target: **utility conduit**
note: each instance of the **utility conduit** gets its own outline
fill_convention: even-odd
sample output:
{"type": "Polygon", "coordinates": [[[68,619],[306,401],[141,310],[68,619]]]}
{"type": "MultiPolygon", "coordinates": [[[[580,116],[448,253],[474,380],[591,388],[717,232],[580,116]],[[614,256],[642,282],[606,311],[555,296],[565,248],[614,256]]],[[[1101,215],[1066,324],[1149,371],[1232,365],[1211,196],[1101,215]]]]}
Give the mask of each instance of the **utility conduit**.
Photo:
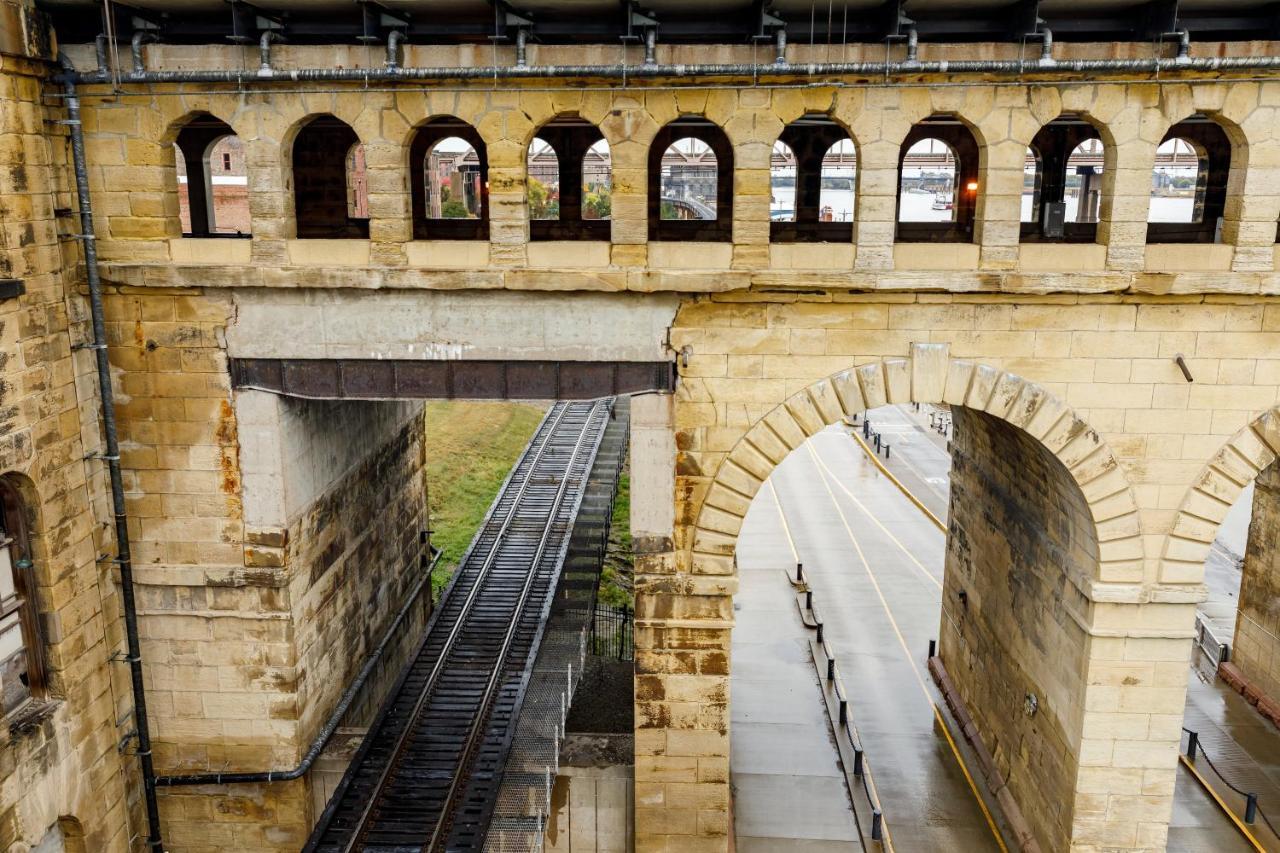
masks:
{"type": "Polygon", "coordinates": [[[1047,53],[1035,60],[955,60],[812,63],[780,64],[776,62],[760,63],[685,64],[523,65],[402,67],[390,64],[381,68],[319,68],[273,69],[267,43],[258,71],[209,69],[169,71],[137,70],[116,74],[104,65],[91,72],[65,71],[61,78],[84,84],[114,84],[298,82],[421,82],[447,80],[499,81],[525,79],[570,78],[626,81],[659,79],[696,80],[715,78],[831,83],[830,77],[865,77],[880,80],[893,77],[972,74],[1019,77],[1025,75],[1092,78],[1120,74],[1160,75],[1188,71],[1201,73],[1280,71],[1280,56],[1139,58],[1135,59],[1055,59],[1047,53]]]}

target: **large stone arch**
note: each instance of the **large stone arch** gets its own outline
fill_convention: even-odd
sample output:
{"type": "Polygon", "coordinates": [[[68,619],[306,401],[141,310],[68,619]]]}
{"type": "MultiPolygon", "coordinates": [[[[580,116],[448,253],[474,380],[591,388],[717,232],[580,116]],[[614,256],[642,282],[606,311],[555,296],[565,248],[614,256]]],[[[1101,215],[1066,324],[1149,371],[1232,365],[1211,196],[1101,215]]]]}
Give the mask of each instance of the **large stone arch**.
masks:
{"type": "Polygon", "coordinates": [[[888,404],[915,402],[966,406],[1006,421],[1037,439],[1059,460],[1083,494],[1097,529],[1099,563],[1095,577],[1072,579],[1089,598],[1095,597],[1097,584],[1134,580],[1135,566],[1140,571],[1142,551],[1137,504],[1128,481],[1107,443],[1078,413],[1041,386],[1008,371],[969,360],[951,358],[947,344],[913,344],[909,357],[878,359],[829,376],[798,391],[757,421],[743,436],[720,465],[700,506],[688,544],[690,565],[695,574],[733,575],[733,548],[752,498],[777,464],[812,435],[843,417],[888,404]]]}
{"type": "Polygon", "coordinates": [[[1004,506],[1004,516],[958,515],[954,524],[1005,544],[966,578],[954,574],[949,546],[943,611],[967,607],[976,627],[961,634],[954,618],[943,618],[940,650],[957,693],[967,704],[978,734],[994,756],[992,786],[1010,791],[1042,849],[1088,849],[1101,838],[1125,850],[1149,849],[1145,839],[1161,832],[1170,812],[1186,678],[1184,661],[1192,633],[1193,603],[1163,596],[1147,564],[1136,496],[1114,452],[1086,419],[1049,390],[1006,369],[952,356],[947,343],[914,343],[906,357],[880,357],[807,384],[753,420],[705,479],[694,458],[677,459],[674,553],[667,558],[646,558],[647,569],[637,576],[636,693],[637,806],[637,838],[668,835],[663,823],[686,793],[698,796],[708,810],[727,810],[732,603],[737,587],[734,547],[750,502],[776,466],[812,435],[847,415],[889,404],[920,402],[962,407],[972,427],[1020,441],[1017,459],[1036,459],[1050,498],[1039,502],[1029,522],[1051,543],[1044,547],[1006,526],[1019,505],[998,490],[1020,480],[1019,469],[993,473],[990,495],[975,492],[976,507],[1004,506]],[[1042,623],[1011,607],[1004,579],[1013,577],[1049,622],[1042,623]],[[1023,713],[1024,693],[1039,696],[1039,716],[1023,713]],[[1050,528],[1057,511],[1067,520],[1068,533],[1050,528]],[[972,592],[967,605],[954,593],[958,583],[972,592]],[[1054,547],[1077,556],[1056,564],[1054,547]],[[1095,809],[1099,797],[1106,798],[1112,811],[1095,809]],[[1054,492],[1069,499],[1055,510],[1054,492]]]}
{"type": "Polygon", "coordinates": [[[1257,417],[1231,437],[1205,465],[1186,492],[1164,538],[1159,558],[1159,580],[1161,584],[1199,584],[1203,581],[1205,563],[1209,550],[1228,511],[1248,484],[1280,457],[1280,407],[1274,407],[1257,417]]]}

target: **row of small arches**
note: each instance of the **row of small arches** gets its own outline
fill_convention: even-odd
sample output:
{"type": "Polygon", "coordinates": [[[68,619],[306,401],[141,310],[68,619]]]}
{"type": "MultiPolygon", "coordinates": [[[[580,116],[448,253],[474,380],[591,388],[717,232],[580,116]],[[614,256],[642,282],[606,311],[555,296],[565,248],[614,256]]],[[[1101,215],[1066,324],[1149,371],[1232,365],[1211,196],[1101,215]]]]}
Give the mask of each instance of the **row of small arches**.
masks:
{"type": "MultiPolygon", "coordinates": [[[[787,126],[773,146],[770,173],[770,231],[773,242],[848,242],[856,215],[858,161],[856,145],[845,129],[826,115],[807,115],[787,126]]],[[[661,129],[649,150],[649,239],[730,240],[732,227],[733,149],[722,128],[701,117],[684,117],[661,129]]],[[[528,146],[526,191],[531,239],[609,239],[612,210],[611,156],[608,144],[597,126],[577,118],[559,118],[543,126],[528,146]]],[[[1043,126],[1027,149],[1022,190],[1021,237],[1023,241],[1092,242],[1104,210],[1108,151],[1097,128],[1081,117],[1066,114],[1043,126]]],[[[901,241],[971,242],[979,190],[979,147],[971,130],[958,119],[936,115],[914,126],[900,148],[896,238],[901,241]]],[[[488,167],[484,141],[472,126],[454,118],[439,118],[420,127],[408,151],[415,239],[488,239],[488,167]]],[[[1173,126],[1157,149],[1148,219],[1148,242],[1216,242],[1220,239],[1232,145],[1220,125],[1199,114],[1173,126]]],[[[369,231],[368,179],[363,145],[350,125],[324,114],[308,121],[297,133],[290,150],[297,238],[368,238],[369,231]]],[[[243,147],[230,126],[206,113],[184,124],[174,143],[183,234],[190,236],[249,236],[248,172],[243,147]]]]}

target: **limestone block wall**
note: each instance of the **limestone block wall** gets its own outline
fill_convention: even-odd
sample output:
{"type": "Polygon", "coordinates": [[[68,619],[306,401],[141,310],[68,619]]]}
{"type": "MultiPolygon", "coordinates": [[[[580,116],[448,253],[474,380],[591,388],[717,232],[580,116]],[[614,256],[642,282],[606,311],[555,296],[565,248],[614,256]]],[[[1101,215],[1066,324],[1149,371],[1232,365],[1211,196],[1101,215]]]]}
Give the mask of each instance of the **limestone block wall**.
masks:
{"type": "Polygon", "coordinates": [[[1274,705],[1280,705],[1280,528],[1280,466],[1271,464],[1257,478],[1252,514],[1240,591],[1232,661],[1264,697],[1274,705]]]}
{"type": "MultiPolygon", "coordinates": [[[[187,590],[192,598],[207,601],[206,607],[163,617],[179,631],[201,635],[191,667],[174,666],[179,647],[157,643],[157,658],[150,663],[152,691],[168,687],[191,714],[157,725],[165,759],[186,771],[289,769],[298,762],[421,575],[425,565],[426,495],[421,404],[291,400],[247,390],[235,399],[244,504],[243,568],[227,572],[226,586],[213,579],[187,590]]],[[[303,845],[316,816],[310,776],[294,782],[166,790],[161,803],[169,845],[180,850],[293,850],[303,845]]],[[[403,631],[420,631],[430,613],[430,595],[420,597],[403,631]]],[[[389,679],[373,679],[363,705],[376,707],[389,679]]],[[[384,670],[394,673],[406,648],[397,646],[388,657],[384,670]]]]}
{"type": "MultiPolygon", "coordinates": [[[[98,563],[98,554],[111,549],[103,463],[84,460],[87,453],[101,450],[93,359],[89,352],[72,353],[71,345],[89,340],[86,302],[74,287],[78,248],[58,235],[76,228],[55,212],[71,204],[67,191],[65,138],[48,130],[47,120],[60,116],[42,105],[43,65],[27,56],[30,45],[8,32],[0,35],[0,278],[21,279],[26,294],[0,302],[0,474],[17,487],[25,506],[35,580],[34,596],[41,637],[29,647],[44,653],[47,690],[0,723],[0,838],[6,848],[27,849],[43,842],[72,850],[127,851],[133,834],[145,831],[135,789],[136,763],[118,753],[115,745],[129,729],[130,698],[126,669],[107,660],[124,646],[118,598],[110,563],[98,563]]],[[[16,23],[30,7],[7,1],[0,17],[16,23]]]]}
{"type": "Polygon", "coordinates": [[[1060,850],[1070,845],[1072,815],[1088,657],[1088,600],[1069,578],[1092,576],[1099,560],[1095,527],[1086,499],[1066,468],[1035,438],[1006,422],[976,410],[957,405],[952,408],[953,428],[950,502],[939,649],[949,675],[971,713],[1015,801],[1033,829],[1042,850],[1060,850]]]}

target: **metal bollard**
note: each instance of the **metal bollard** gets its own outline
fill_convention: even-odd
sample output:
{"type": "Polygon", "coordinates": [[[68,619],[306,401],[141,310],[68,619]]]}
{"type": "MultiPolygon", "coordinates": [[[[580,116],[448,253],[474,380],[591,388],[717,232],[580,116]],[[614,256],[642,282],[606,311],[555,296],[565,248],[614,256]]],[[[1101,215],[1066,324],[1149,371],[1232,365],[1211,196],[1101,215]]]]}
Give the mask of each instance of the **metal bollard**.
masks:
{"type": "Polygon", "coordinates": [[[817,634],[817,643],[822,644],[824,640],[823,629],[823,624],[819,621],[816,626],[817,634]]]}
{"type": "Polygon", "coordinates": [[[863,751],[861,747],[854,747],[854,757],[853,772],[855,776],[862,776],[863,772],[863,751]]]}
{"type": "Polygon", "coordinates": [[[878,841],[882,840],[883,834],[883,823],[881,810],[877,808],[873,810],[871,835],[872,839],[878,841]]]}
{"type": "Polygon", "coordinates": [[[797,582],[803,581],[803,563],[798,561],[796,564],[796,576],[797,582]]]}
{"type": "Polygon", "coordinates": [[[936,639],[930,639],[928,646],[928,658],[931,659],[936,657],[936,647],[937,643],[936,639]]]}
{"type": "Polygon", "coordinates": [[[1254,824],[1257,816],[1258,806],[1256,793],[1249,793],[1246,798],[1246,804],[1245,813],[1243,818],[1245,823],[1250,825],[1254,824]]]}
{"type": "Polygon", "coordinates": [[[884,452],[886,460],[888,460],[890,456],[890,445],[886,444],[884,446],[884,452]]]}
{"type": "Polygon", "coordinates": [[[839,706],[839,724],[843,726],[847,725],[848,717],[848,703],[846,699],[841,699],[839,706]]]}
{"type": "Polygon", "coordinates": [[[827,660],[827,681],[834,681],[835,673],[835,661],[834,657],[829,657],[827,660]]]}
{"type": "Polygon", "coordinates": [[[813,595],[812,590],[806,590],[805,609],[812,611],[813,607],[813,595]]]}
{"type": "Polygon", "coordinates": [[[1189,759],[1194,760],[1196,756],[1196,752],[1198,745],[1198,733],[1193,731],[1188,733],[1188,745],[1186,755],[1189,759]]]}
{"type": "Polygon", "coordinates": [[[881,439],[880,434],[876,433],[874,437],[875,446],[877,451],[880,451],[881,447],[881,439]]]}
{"type": "Polygon", "coordinates": [[[864,439],[869,438],[870,423],[869,418],[862,423],[863,429],[863,435],[864,439]]]}

